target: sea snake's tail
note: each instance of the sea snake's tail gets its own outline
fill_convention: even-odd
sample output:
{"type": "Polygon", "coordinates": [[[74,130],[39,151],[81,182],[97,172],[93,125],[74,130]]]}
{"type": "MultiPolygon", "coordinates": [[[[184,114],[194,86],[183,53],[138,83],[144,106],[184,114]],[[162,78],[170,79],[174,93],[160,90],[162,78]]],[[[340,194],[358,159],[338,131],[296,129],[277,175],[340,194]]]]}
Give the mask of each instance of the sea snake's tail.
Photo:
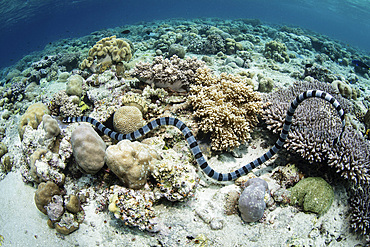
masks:
{"type": "Polygon", "coordinates": [[[223,174],[216,171],[209,166],[201,151],[197,142],[191,131],[183,122],[176,118],[170,117],[163,117],[152,121],[143,127],[129,134],[120,134],[104,126],[103,124],[92,118],[84,116],[80,117],[70,117],[62,120],[67,123],[74,122],[88,122],[94,125],[103,133],[118,141],[125,139],[134,140],[146,134],[157,127],[165,125],[170,125],[174,126],[180,130],[184,136],[190,147],[191,151],[200,167],[208,176],[219,181],[228,181],[233,180],[247,173],[267,161],[281,149],[288,135],[294,113],[299,104],[306,99],[314,97],[323,99],[331,103],[338,113],[342,121],[342,130],[340,135],[334,140],[334,144],[339,142],[342,136],[345,127],[344,112],[339,103],[333,96],[320,90],[309,90],[296,97],[296,98],[291,104],[289,109],[288,109],[283,128],[278,139],[272,148],[260,157],[255,160],[232,172],[223,174]]]}

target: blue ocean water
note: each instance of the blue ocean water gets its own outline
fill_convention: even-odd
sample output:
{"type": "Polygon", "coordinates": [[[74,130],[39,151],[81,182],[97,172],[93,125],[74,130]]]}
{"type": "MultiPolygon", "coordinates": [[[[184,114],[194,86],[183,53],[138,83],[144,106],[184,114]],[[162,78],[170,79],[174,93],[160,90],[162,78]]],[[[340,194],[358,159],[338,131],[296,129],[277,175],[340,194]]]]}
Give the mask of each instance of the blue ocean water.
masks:
{"type": "Polygon", "coordinates": [[[62,38],[79,37],[100,29],[136,23],[142,21],[148,21],[172,18],[185,18],[214,17],[231,19],[242,18],[255,18],[272,23],[304,27],[366,50],[370,51],[370,2],[366,0],[271,0],[158,0],[154,1],[132,0],[121,1],[117,0],[106,0],[102,1],[92,0],[66,1],[48,0],[2,0],[0,4],[0,44],[1,50],[0,67],[9,66],[24,56],[35,50],[42,50],[48,43],[62,38]]]}

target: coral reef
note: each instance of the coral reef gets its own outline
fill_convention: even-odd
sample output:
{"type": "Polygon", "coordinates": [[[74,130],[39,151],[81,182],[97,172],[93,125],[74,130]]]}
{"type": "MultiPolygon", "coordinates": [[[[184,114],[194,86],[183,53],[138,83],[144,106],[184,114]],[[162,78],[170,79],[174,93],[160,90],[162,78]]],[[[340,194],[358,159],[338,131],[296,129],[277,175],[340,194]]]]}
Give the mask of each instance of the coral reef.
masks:
{"type": "Polygon", "coordinates": [[[351,217],[350,220],[351,226],[356,232],[360,232],[362,234],[366,237],[366,241],[370,242],[370,234],[369,236],[370,228],[370,184],[364,184],[357,186],[354,190],[350,200],[351,217]]]}
{"type": "Polygon", "coordinates": [[[189,102],[195,109],[193,116],[199,120],[198,125],[203,132],[211,134],[212,146],[212,150],[224,150],[236,147],[248,140],[253,127],[258,123],[257,115],[262,112],[262,102],[259,92],[254,92],[252,86],[248,86],[241,78],[223,73],[218,77],[211,74],[210,69],[198,69],[196,76],[197,85],[193,85],[190,91],[191,95],[187,98],[189,102]]]}
{"type": "Polygon", "coordinates": [[[85,173],[92,174],[96,174],[104,165],[104,160],[106,145],[102,139],[90,125],[86,124],[80,124],[72,133],[71,138],[71,142],[73,150],[73,154],[79,166],[85,173]]]}
{"type": "Polygon", "coordinates": [[[107,37],[100,40],[89,50],[89,56],[81,63],[80,68],[82,69],[89,68],[92,72],[104,71],[113,64],[124,61],[129,61],[132,57],[131,49],[129,43],[123,40],[117,39],[115,35],[110,37],[107,37]]]}
{"type": "Polygon", "coordinates": [[[323,178],[319,177],[309,177],[300,181],[292,188],[288,189],[291,193],[291,204],[293,205],[297,204],[300,206],[302,206],[304,211],[308,211],[316,213],[320,215],[328,211],[334,199],[334,193],[333,189],[323,178]]]}
{"type": "Polygon", "coordinates": [[[147,181],[148,177],[150,173],[150,166],[153,159],[158,159],[159,157],[155,150],[149,147],[148,145],[142,144],[136,141],[132,142],[128,140],[122,140],[116,145],[112,145],[107,148],[105,157],[105,161],[107,165],[111,170],[123,183],[127,187],[133,189],[139,189],[143,188],[147,181]]]}
{"type": "Polygon", "coordinates": [[[40,102],[32,104],[28,107],[26,111],[22,116],[18,127],[18,131],[21,139],[23,139],[24,130],[27,125],[32,127],[33,129],[37,129],[38,125],[41,123],[43,115],[45,114],[49,114],[50,112],[47,106],[40,102]]]}
{"type": "Polygon", "coordinates": [[[139,62],[134,69],[133,76],[137,77],[139,80],[149,84],[153,84],[157,87],[165,88],[169,88],[173,90],[178,92],[182,92],[187,91],[189,86],[195,83],[195,76],[197,69],[205,66],[204,62],[195,58],[191,58],[181,59],[175,55],[169,59],[165,59],[161,56],[155,57],[152,64],[148,63],[139,62]]]}
{"type": "MultiPolygon", "coordinates": [[[[137,94],[124,94],[121,100],[123,105],[132,106],[134,106],[138,108],[142,113],[143,114],[147,113],[148,109],[148,104],[144,98],[137,94]]],[[[144,95],[144,92],[143,93],[144,95]]]]}
{"type": "Polygon", "coordinates": [[[135,106],[122,106],[116,111],[115,112],[113,118],[113,123],[114,129],[118,132],[123,134],[127,134],[132,132],[140,128],[146,124],[143,120],[142,112],[135,106]]]}
{"type": "Polygon", "coordinates": [[[286,51],[287,50],[286,45],[277,41],[270,41],[265,44],[264,56],[269,59],[272,59],[276,61],[281,63],[288,62],[290,61],[289,56],[286,51]]]}

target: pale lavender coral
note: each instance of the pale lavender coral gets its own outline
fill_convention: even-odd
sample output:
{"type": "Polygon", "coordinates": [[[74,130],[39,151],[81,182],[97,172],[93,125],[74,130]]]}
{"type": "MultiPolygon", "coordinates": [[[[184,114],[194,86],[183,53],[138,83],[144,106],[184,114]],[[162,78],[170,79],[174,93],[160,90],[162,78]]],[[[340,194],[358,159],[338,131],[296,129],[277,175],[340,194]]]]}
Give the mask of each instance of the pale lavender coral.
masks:
{"type": "MultiPolygon", "coordinates": [[[[299,105],[295,112],[288,138],[284,146],[289,150],[299,154],[305,159],[311,162],[327,162],[328,165],[334,167],[344,178],[349,179],[356,183],[370,180],[370,176],[368,172],[370,168],[368,160],[370,159],[370,144],[358,133],[351,126],[347,126],[343,134],[340,142],[334,145],[334,140],[341,134],[341,121],[335,109],[328,103],[321,99],[307,99],[299,105]]],[[[265,109],[262,117],[268,125],[268,128],[273,130],[274,133],[279,133],[283,125],[286,113],[291,101],[299,94],[310,89],[318,89],[329,93],[337,99],[340,103],[345,112],[349,112],[352,106],[349,101],[340,96],[329,84],[313,81],[315,82],[297,82],[292,87],[269,94],[266,98],[271,104],[265,109]]]]}
{"type": "Polygon", "coordinates": [[[50,220],[55,221],[59,220],[63,214],[64,212],[64,205],[62,196],[58,195],[54,195],[52,198],[51,202],[46,206],[45,207],[48,216],[50,220]]]}
{"type": "Polygon", "coordinates": [[[169,59],[165,59],[161,56],[155,57],[153,63],[145,63],[141,62],[137,64],[133,73],[133,76],[137,77],[139,80],[149,84],[153,84],[157,87],[168,88],[178,92],[182,92],[188,90],[189,86],[195,82],[195,76],[197,69],[205,66],[204,62],[195,58],[189,58],[181,59],[174,55],[169,59]]]}
{"type": "Polygon", "coordinates": [[[266,191],[268,193],[268,185],[266,181],[260,178],[253,178],[248,180],[245,184],[245,188],[241,195],[239,199],[239,208],[241,215],[242,219],[247,222],[254,222],[259,220],[262,218],[264,211],[266,207],[266,204],[264,200],[266,191]]]}
{"type": "Polygon", "coordinates": [[[370,242],[370,234],[369,236],[370,230],[370,185],[361,184],[363,185],[357,187],[354,191],[352,196],[350,200],[351,216],[350,222],[353,229],[357,232],[359,232],[365,236],[366,236],[366,241],[370,242]]]}

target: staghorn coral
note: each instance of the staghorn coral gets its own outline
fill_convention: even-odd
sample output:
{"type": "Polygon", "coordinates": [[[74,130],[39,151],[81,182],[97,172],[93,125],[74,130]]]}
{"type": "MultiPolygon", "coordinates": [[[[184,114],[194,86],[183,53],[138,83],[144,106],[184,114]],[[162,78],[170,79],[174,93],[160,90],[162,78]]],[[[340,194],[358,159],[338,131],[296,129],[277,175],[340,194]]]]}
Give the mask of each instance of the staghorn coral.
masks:
{"type": "MultiPolygon", "coordinates": [[[[356,183],[370,180],[370,176],[368,172],[370,168],[368,161],[370,158],[370,144],[358,133],[351,126],[347,126],[339,143],[334,146],[334,140],[341,134],[341,123],[334,109],[328,104],[322,100],[318,99],[310,99],[305,101],[296,109],[289,134],[285,144],[284,144],[287,149],[299,155],[310,162],[323,162],[336,169],[343,177],[356,183]]],[[[292,87],[274,92],[265,97],[272,103],[265,108],[262,117],[267,123],[267,127],[275,133],[280,132],[283,125],[286,112],[292,100],[300,93],[310,89],[319,89],[329,93],[339,101],[345,112],[351,111],[351,106],[350,102],[339,95],[329,84],[314,81],[312,82],[296,82],[292,87]]]]}
{"type": "Polygon", "coordinates": [[[191,86],[190,95],[188,98],[189,103],[195,108],[194,117],[199,120],[198,125],[203,132],[211,134],[212,146],[212,150],[225,150],[229,148],[233,148],[238,146],[249,139],[251,131],[258,121],[257,117],[262,111],[262,101],[259,93],[253,91],[253,87],[247,85],[241,78],[223,73],[219,77],[213,76],[208,68],[198,69],[196,76],[197,85],[191,86]]]}
{"type": "Polygon", "coordinates": [[[116,36],[110,36],[112,37],[107,37],[100,40],[89,50],[89,56],[85,59],[83,61],[80,66],[81,69],[89,68],[93,73],[98,71],[102,72],[104,71],[113,64],[124,61],[129,61],[132,57],[131,49],[129,43],[123,40],[117,39],[116,40],[116,36]]]}
{"type": "Polygon", "coordinates": [[[189,86],[195,82],[195,76],[197,69],[205,66],[204,62],[195,58],[191,58],[181,59],[174,55],[169,59],[165,59],[161,56],[155,57],[152,64],[140,62],[136,66],[133,73],[133,76],[137,77],[139,80],[148,84],[153,84],[157,87],[165,88],[169,88],[173,90],[178,92],[182,92],[187,91],[189,86]]]}
{"type": "Polygon", "coordinates": [[[350,200],[351,218],[350,220],[351,226],[355,231],[360,233],[366,236],[366,241],[370,242],[370,234],[369,236],[370,230],[370,184],[363,184],[355,188],[352,195],[350,200]]]}

